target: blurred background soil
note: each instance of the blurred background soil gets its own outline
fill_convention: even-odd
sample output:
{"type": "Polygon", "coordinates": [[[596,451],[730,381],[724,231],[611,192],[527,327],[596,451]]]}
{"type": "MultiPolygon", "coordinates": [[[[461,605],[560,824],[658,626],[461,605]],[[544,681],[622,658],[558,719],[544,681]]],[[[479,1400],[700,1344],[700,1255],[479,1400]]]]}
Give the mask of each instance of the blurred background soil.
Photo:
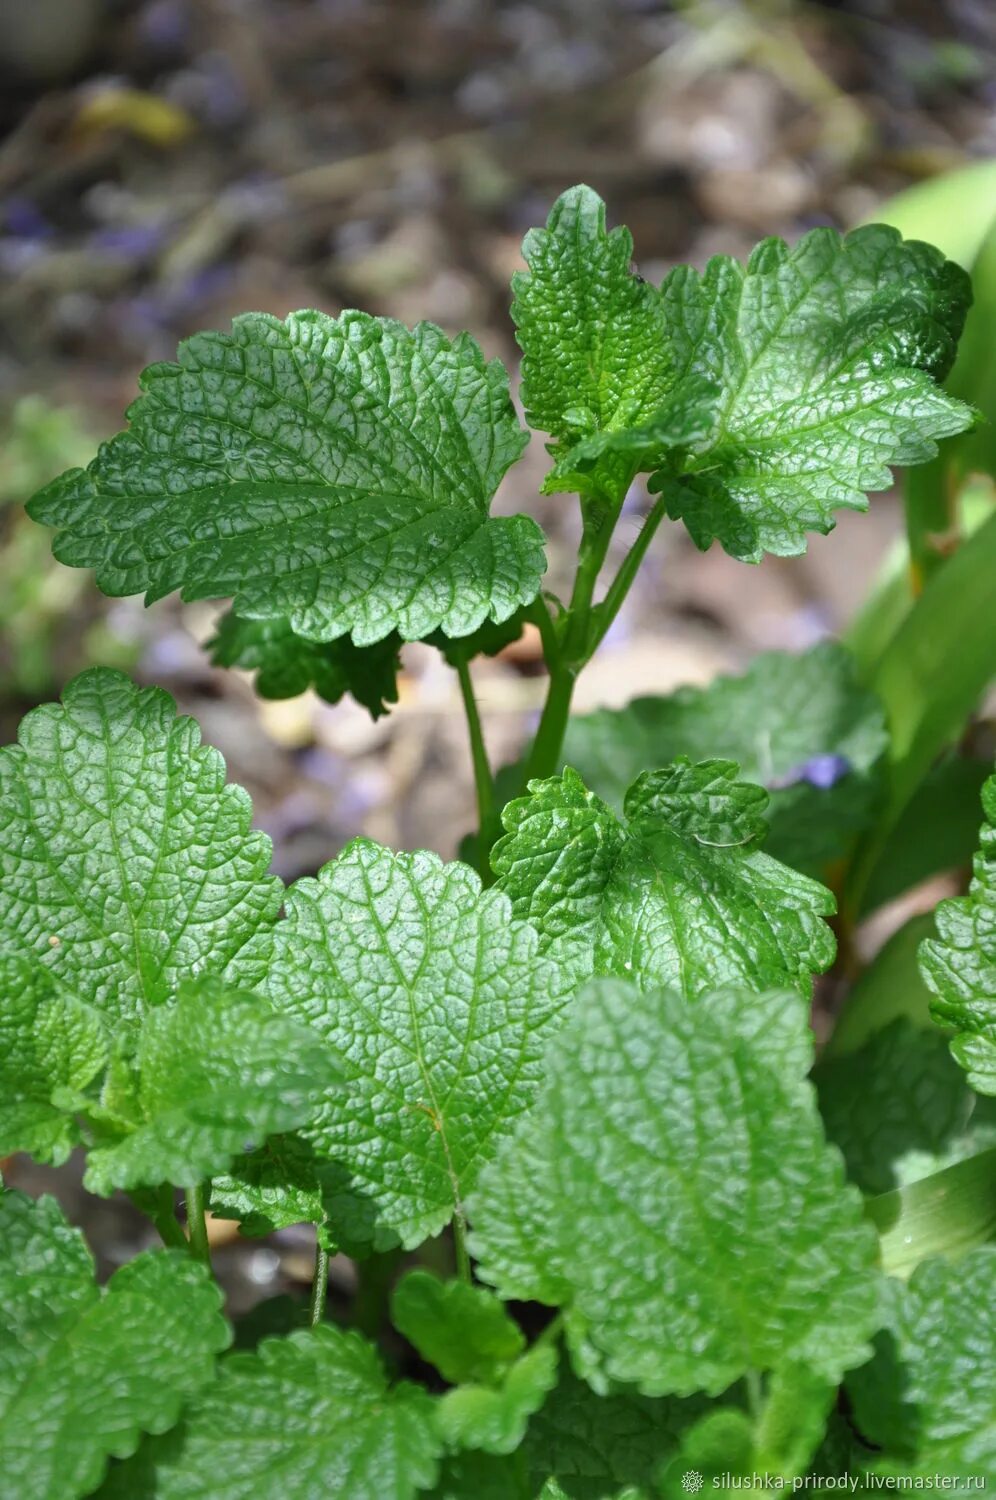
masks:
{"type": "MultiPolygon", "coordinates": [[[[119,428],[143,365],[174,356],[177,341],[201,327],[225,327],[237,311],[352,307],[471,332],[517,371],[507,292],[522,237],[566,185],[586,180],[607,200],[611,221],[631,226],[639,271],[654,282],[681,260],[700,266],[717,251],[743,256],[764,233],[794,237],[818,223],[849,228],[900,188],[996,150],[996,6],[989,0],[687,0],[518,0],[0,0],[0,727],[6,742],[31,704],[52,697],[80,667],[100,661],[167,687],[226,756],[232,778],[248,786],[284,879],[312,872],[356,833],[451,855],[473,819],[473,793],[455,676],[431,648],[407,646],[399,706],[376,724],[350,700],[333,708],[310,696],[277,704],[257,701],[247,678],[210,668],[202,651],[218,609],[100,599],[89,576],[51,564],[47,537],[19,509],[31,491],[119,428]]],[[[806,558],[745,567],[716,550],[700,555],[677,526],[661,531],[625,610],[577,693],[582,710],[709,678],[769,647],[802,648],[848,622],[901,527],[896,498],[880,495],[868,517],[844,514],[831,537],[811,539],[806,558]]],[[[501,658],[474,666],[493,761],[513,759],[542,693],[535,642],[527,636],[501,658]]],[[[501,509],[534,513],[550,535],[550,588],[563,591],[572,561],[577,519],[570,497],[535,498],[548,460],[537,436],[499,494],[501,509]]],[[[235,1299],[247,1304],[312,1270],[294,1234],[242,1257],[235,1299]]],[[[110,1262],[132,1250],[114,1235],[123,1207],[89,1201],[88,1228],[110,1262]]],[[[629,499],[619,549],[634,537],[646,500],[638,486],[629,499]]]]}

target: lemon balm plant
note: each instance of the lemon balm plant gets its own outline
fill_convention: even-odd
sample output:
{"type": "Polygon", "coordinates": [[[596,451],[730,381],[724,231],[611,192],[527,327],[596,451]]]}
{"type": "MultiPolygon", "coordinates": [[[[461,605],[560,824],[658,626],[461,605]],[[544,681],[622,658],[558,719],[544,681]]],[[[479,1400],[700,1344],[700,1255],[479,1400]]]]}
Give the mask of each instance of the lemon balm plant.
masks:
{"type": "Polygon", "coordinates": [[[800,553],[813,532],[974,422],[973,408],[943,390],[970,298],[969,278],[935,250],[881,226],[760,244],[745,267],[723,257],[652,287],[631,270],[632,242],[588,188],[572,189],[527,239],[513,297],[527,422],[549,440],[547,491],[577,497],[584,526],[570,599],[544,592],[544,538],[533,519],[491,515],[493,493],[526,444],[503,368],[471,340],[356,313],[246,316],[144,372],[128,429],[30,503],[62,562],[91,569],[105,593],[232,599],[212,647],[217,661],[255,669],[263,693],[353,694],[376,715],[392,702],[401,643],[429,639],[460,674],[481,817],[472,867],[357,839],[314,877],[282,889],[244,794],[165,694],[96,668],[24,719],[18,744],[0,753],[0,1149],[55,1164],[82,1146],[91,1193],[128,1192],[164,1241],[97,1285],[89,1250],[51,1197],[0,1196],[0,1474],[22,1500],[264,1500],[624,1500],[649,1500],[735,1477],[879,1484],[943,1473],[973,1484],[996,1471],[996,1015],[996,778],[988,783],[972,888],[898,936],[857,980],[817,1064],[809,1016],[813,978],[834,964],[837,894],[843,935],[876,904],[969,855],[948,830],[936,768],[978,776],[958,742],[992,669],[993,521],[944,561],[872,662],[837,645],[759,658],[745,676],[569,722],[573,684],[607,632],[658,529],[667,521],[745,561],[800,553]],[[311,1305],[252,1350],[233,1352],[204,1224],[207,1207],[254,1235],[311,1222],[317,1245],[311,1305]],[[502,809],[481,732],[469,663],[515,637],[528,619],[538,625],[550,678],[546,706],[522,765],[502,772],[502,809]],[[403,1255],[383,1345],[326,1315],[328,1254],[403,1255]],[[642,530],[613,578],[603,576],[624,497],[641,474],[651,501],[642,530]],[[895,681],[904,663],[917,687],[907,705],[895,681]]]}

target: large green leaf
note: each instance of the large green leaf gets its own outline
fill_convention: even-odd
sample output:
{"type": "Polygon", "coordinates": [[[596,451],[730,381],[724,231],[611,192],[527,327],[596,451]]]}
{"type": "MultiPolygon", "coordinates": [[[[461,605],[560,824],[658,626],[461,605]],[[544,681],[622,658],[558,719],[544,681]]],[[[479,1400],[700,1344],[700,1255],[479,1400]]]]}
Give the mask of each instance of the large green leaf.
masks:
{"type": "Polygon", "coordinates": [[[233,990],[206,976],[182,984],[175,1004],[152,1011],[143,1021],[134,1060],[117,1059],[105,1096],[104,1109],[96,1112],[111,1138],[90,1152],[84,1184],[95,1193],[168,1183],[191,1184],[226,1170],[249,1142],[262,1143],[270,1134],[290,1130],[310,1119],[335,1087],[336,1072],[320,1039],[307,1026],[275,1011],[267,1001],[251,993],[233,990]]]}
{"type": "Polygon", "coordinates": [[[488,515],[500,479],[526,443],[511,406],[506,371],[464,334],[451,341],[429,323],[410,331],[394,321],[347,311],[338,319],[306,310],[285,320],[251,312],[235,320],[231,334],[201,333],[181,344],[177,364],[153,364],[141,375],[142,396],[129,409],[130,429],[104,445],[88,470],[72,470],[37,495],[29,509],[34,518],[61,531],[53,548],[61,562],[95,569],[99,586],[112,596],[145,591],[149,602],[179,588],[188,599],[233,596],[237,612],[249,618],[286,618],[298,634],[322,642],[350,633],[358,646],[378,641],[395,629],[408,640],[441,628],[453,636],[469,633],[486,618],[503,619],[537,594],[544,567],[541,532],[531,519],[488,515]]]}
{"type": "Polygon", "coordinates": [[[216,1354],[228,1344],[231,1334],[220,1314],[222,1295],[206,1270],[183,1251],[146,1252],[116,1272],[103,1291],[94,1282],[93,1265],[79,1232],[68,1226],[53,1198],[34,1201],[10,1190],[0,1195],[0,1470],[5,1493],[22,1500],[69,1500],[91,1493],[100,1482],[109,1456],[125,1457],[135,1450],[142,1432],[163,1432],[177,1421],[183,1403],[210,1380],[216,1354]]]}
{"type": "Polygon", "coordinates": [[[540,931],[545,948],[566,960],[580,979],[593,974],[625,974],[642,986],[671,984],[690,996],[726,983],[809,988],[811,974],[827,967],[834,957],[834,939],[823,918],[835,909],[830,891],[756,849],[767,798],[763,789],[737,780],[736,765],[710,760],[693,765],[681,757],[665,769],[641,775],[625,795],[625,822],[587,789],[573,769],[556,778],[531,783],[529,796],[509,804],[502,815],[507,832],[492,852],[499,887],[511,897],[515,914],[532,922],[540,931]]]}
{"type": "Polygon", "coordinates": [[[406,1382],[390,1386],[376,1350],[361,1335],[326,1324],[288,1337],[265,1339],[254,1354],[234,1353],[223,1364],[216,1379],[187,1411],[181,1432],[154,1458],[154,1479],[150,1479],[147,1454],[138,1454],[134,1482],[124,1469],[110,1493],[123,1497],[152,1495],[166,1500],[261,1500],[272,1495],[288,1500],[410,1500],[435,1482],[441,1445],[434,1428],[432,1399],[423,1389],[406,1382]]]}
{"type": "Polygon", "coordinates": [[[485,1171],[471,1200],[472,1246],[482,1276],[503,1295],[567,1306],[572,1343],[583,1340],[589,1374],[632,1382],[648,1394],[720,1393],[746,1372],[773,1369],[789,1358],[830,1384],[868,1355],[867,1340],[877,1326],[876,1242],[855,1189],[845,1185],[840,1155],[826,1144],[807,1073],[812,1058],[805,1009],[796,994],[725,992],[688,999],[667,991],[640,992],[618,979],[591,984],[548,1053],[548,1082],[485,1171]]]}
{"type": "Polygon", "coordinates": [[[268,838],[249,829],[251,806],[243,788],[225,784],[225,764],[217,751],[201,745],[196,723],[176,716],[174,700],[158,689],[139,689],[119,673],[96,668],[77,677],[64,691],[62,703],[41,706],[23,719],[18,744],[0,751],[0,948],[39,960],[60,992],[96,1007],[110,1024],[127,1023],[166,1000],[191,971],[216,973],[238,980],[256,978],[268,948],[262,934],[271,928],[283,897],[280,881],[266,873],[272,851],[268,838]],[[243,949],[257,935],[257,970],[244,970],[243,949]]]}
{"type": "Polygon", "coordinates": [[[587,785],[617,808],[621,808],[626,790],[640,772],[685,754],[695,761],[718,756],[738,762],[743,776],[769,789],[767,851],[796,869],[815,874],[830,860],[844,853],[850,837],[868,821],[877,788],[876,765],[887,745],[883,711],[873,695],[860,686],[851,656],[841,645],[823,643],[800,655],[773,651],[759,656],[741,677],[720,677],[705,688],[683,687],[667,698],[640,698],[620,710],[604,710],[570,720],[562,760],[577,769],[587,785]]]}
{"type": "Polygon", "coordinates": [[[974,876],[967,896],[942,902],[934,914],[939,937],[923,942],[920,959],[922,974],[937,997],[931,1008],[936,1020],[958,1033],[951,1047],[956,1058],[967,1071],[973,1087],[986,1094],[996,1094],[996,774],[983,786],[982,801],[987,821],[981,829],[979,851],[974,863],[974,876]]]}
{"type": "Polygon", "coordinates": [[[318,1157],[338,1170],[338,1185],[325,1193],[335,1233],[350,1243],[385,1245],[398,1238],[409,1248],[441,1230],[461,1205],[501,1135],[531,1101],[542,1077],[543,1048],[574,988],[566,968],[540,956],[538,937],[530,926],[513,920],[506,896],[483,889],[471,869],[427,853],[395,854],[367,840],[358,840],[314,879],[301,880],[289,890],[264,988],[278,1009],[310,1024],[323,1040],[331,1065],[341,1071],[347,1090],[329,1091],[315,1120],[301,1131],[318,1157]]]}

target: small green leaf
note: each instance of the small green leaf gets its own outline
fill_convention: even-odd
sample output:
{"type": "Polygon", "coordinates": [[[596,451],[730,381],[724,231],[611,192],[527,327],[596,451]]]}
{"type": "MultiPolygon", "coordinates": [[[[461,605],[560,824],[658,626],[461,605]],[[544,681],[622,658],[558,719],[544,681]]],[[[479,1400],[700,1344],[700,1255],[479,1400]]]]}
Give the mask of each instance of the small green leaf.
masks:
{"type": "Polygon", "coordinates": [[[339,1183],[329,1185],[325,1201],[336,1235],[345,1244],[385,1248],[399,1239],[409,1249],[442,1229],[461,1205],[498,1139],[531,1101],[542,1077],[543,1049],[573,991],[570,974],[540,954],[534,929],[512,919],[507,897],[483,889],[471,869],[427,853],[395,854],[367,840],[356,840],[315,879],[301,880],[286,893],[286,919],[276,928],[274,957],[262,987],[278,1010],[308,1023],[323,1040],[331,1066],[341,1070],[347,1091],[328,1092],[316,1119],[300,1132],[339,1183]]]}
{"type": "Polygon", "coordinates": [[[12,1191],[0,1193],[0,1470],[8,1493],[31,1500],[70,1500],[91,1493],[100,1482],[109,1456],[126,1457],[135,1450],[142,1432],[163,1432],[177,1421],[183,1402],[210,1381],[215,1357],[229,1342],[230,1332],[220,1314],[222,1294],[205,1269],[182,1251],[146,1252],[116,1272],[103,1291],[94,1282],[92,1262],[78,1231],[69,1228],[53,1198],[32,1200],[12,1191]]]}
{"type": "Polygon", "coordinates": [[[408,1500],[437,1480],[440,1445],[434,1429],[432,1400],[425,1391],[407,1382],[390,1387],[376,1350],[357,1333],[327,1324],[280,1339],[263,1340],[255,1354],[232,1354],[222,1365],[217,1379],[186,1412],[182,1444],[166,1455],[158,1467],[156,1493],[160,1500],[191,1500],[208,1489],[212,1500],[258,1500],[262,1493],[292,1500],[408,1500]]]}
{"type": "Polygon", "coordinates": [[[263,1146],[236,1160],[229,1171],[213,1177],[210,1209],[215,1217],[239,1220],[241,1233],[250,1237],[265,1237],[278,1229],[306,1222],[314,1224],[322,1241],[329,1247],[332,1243],[323,1197],[321,1164],[315,1161],[314,1149],[297,1134],[277,1134],[270,1137],[263,1146]]]}
{"type": "Polygon", "coordinates": [[[878,763],[887,745],[884,714],[876,698],[859,684],[851,655],[836,643],[824,642],[804,653],[763,652],[741,677],[720,677],[705,688],[685,687],[665,698],[639,698],[620,710],[604,710],[570,720],[562,760],[576,768],[587,785],[616,808],[621,808],[627,787],[641,771],[685,754],[695,761],[716,755],[739,763],[742,775],[769,790],[767,852],[804,873],[816,874],[830,861],[844,853],[852,836],[866,824],[876,797],[878,763]]]}
{"type": "Polygon", "coordinates": [[[528,424],[549,434],[562,449],[593,433],[635,427],[650,420],[668,398],[672,382],[667,351],[664,310],[660,293],[629,269],[634,245],[629,231],[622,227],[606,232],[605,204],[589,187],[579,186],[564,192],[552,208],[545,228],[530,230],[522,249],[530,271],[514,274],[512,315],[522,351],[523,396],[528,424]]]}
{"type": "Polygon", "coordinates": [[[526,1348],[525,1336],[501,1303],[489,1290],[454,1280],[443,1282],[425,1270],[417,1269],[408,1273],[395,1287],[390,1310],[394,1325],[415,1348],[449,1382],[495,1383],[526,1348]]]}
{"type": "Polygon", "coordinates": [[[833,896],[819,884],[786,868],[756,848],[766,796],[761,788],[737,780],[737,767],[730,762],[706,761],[694,766],[681,757],[664,770],[641,775],[625,796],[625,824],[568,768],[561,777],[531,783],[529,796],[508,804],[502,817],[507,833],[496,845],[491,858],[500,888],[512,898],[514,914],[533,923],[541,933],[544,948],[570,964],[579,979],[595,974],[625,974],[642,986],[670,983],[691,996],[722,984],[746,982],[757,987],[791,985],[808,992],[811,974],[830,965],[835,942],[822,917],[834,911],[833,896]]]}
{"type": "Polygon", "coordinates": [[[28,1152],[41,1162],[61,1164],[81,1138],[73,1114],[85,1089],[104,1067],[108,1041],[99,1015],[88,1005],[59,992],[51,974],[38,964],[18,955],[0,953],[0,1157],[19,1151],[28,1152]]]}
{"type": "Polygon", "coordinates": [[[478,1450],[497,1455],[511,1454],[522,1443],[530,1416],[538,1410],[557,1381],[557,1352],[551,1347],[537,1346],[517,1360],[505,1373],[498,1388],[477,1384],[462,1385],[446,1393],[440,1400],[436,1413],[437,1428],[449,1448],[478,1450]]]}
{"type": "Polygon", "coordinates": [[[189,718],[177,718],[173,700],[159,689],[140,689],[116,672],[96,668],[77,677],[64,691],[62,703],[41,706],[22,720],[18,745],[0,750],[0,947],[40,961],[61,991],[93,1006],[111,1026],[132,1022],[170,998],[183,977],[202,970],[252,984],[267,956],[264,934],[274,923],[282,897],[281,881],[267,874],[271,841],[249,829],[251,806],[243,788],[224,784],[225,764],[217,751],[201,745],[198,727],[189,718]],[[256,970],[245,971],[242,952],[253,934],[258,937],[256,970]]]}
{"type": "Polygon", "coordinates": [[[986,820],[980,832],[980,848],[973,865],[974,875],[967,896],[942,902],[934,914],[939,938],[923,942],[920,961],[924,978],[937,997],[931,1008],[937,1023],[958,1031],[951,1048],[957,1061],[967,1070],[970,1084],[981,1093],[996,1095],[996,774],[985,783],[981,796],[986,820]]]}
{"type": "Polygon", "coordinates": [[[869,1355],[867,1340],[878,1325],[877,1245],[856,1190],[845,1184],[840,1156],[826,1144],[807,1073],[812,1052],[804,1008],[797,995],[724,992],[688,1000],[667,991],[640,992],[618,980],[602,980],[586,988],[547,1056],[548,1082],[484,1172],[470,1204],[473,1250],[482,1276],[503,1296],[557,1303],[577,1310],[607,1378],[632,1382],[648,1394],[719,1393],[750,1370],[774,1369],[789,1358],[829,1384],[869,1355]]]}
{"type": "Polygon", "coordinates": [[[881,1194],[916,1181],[996,1144],[996,1104],[974,1094],[951,1058],[944,1037],[933,1028],[923,1030],[900,1018],[873,1035],[860,1050],[819,1065],[813,1075],[828,1136],[843,1152],[850,1177],[866,1194],[881,1194]]]}
{"type": "Polygon", "coordinates": [[[321,644],[296,634],[287,619],[244,619],[230,610],[223,615],[208,646],[213,663],[226,667],[237,667],[256,672],[255,690],[265,699],[293,698],[311,688],[328,703],[338,703],[348,691],[376,719],[388,711],[389,705],[398,701],[397,675],[400,669],[400,639],[394,632],[371,646],[357,647],[348,636],[321,644]]]}
{"type": "Polygon", "coordinates": [[[992,1477],[996,1457],[996,1247],[980,1247],[954,1265],[937,1259],[921,1265],[905,1288],[893,1283],[888,1332],[879,1339],[875,1361],[850,1375],[848,1385],[858,1428],[891,1458],[910,1460],[913,1472],[934,1472],[955,1476],[992,1477]]]}
{"type": "Polygon", "coordinates": [[[499,481],[526,443],[511,403],[506,372],[498,361],[487,362],[468,334],[451,341],[428,322],[410,331],[398,323],[349,310],[338,319],[308,310],[281,320],[254,312],[235,319],[231,334],[199,333],[181,345],[177,364],[152,364],[140,378],[143,395],[129,408],[130,429],[105,444],[88,470],[71,470],[35,497],[29,508],[34,520],[61,529],[53,550],[64,564],[95,568],[98,585],[111,596],[145,592],[149,603],[179,588],[186,599],[233,597],[236,612],[247,618],[286,619],[297,634],[327,642],[350,632],[356,645],[371,645],[396,630],[405,639],[419,639],[438,627],[453,635],[467,634],[488,618],[502,620],[536,595],[545,565],[540,529],[527,517],[490,517],[489,508],[499,481]]]}
{"type": "Polygon", "coordinates": [[[766,550],[781,556],[804,551],[806,531],[829,532],[835,508],[866,509],[866,492],[891,486],[890,465],[919,463],[937,453],[936,440],[969,427],[974,413],[934,384],[950,367],[972,293],[968,276],[929,245],[903,241],[894,230],[874,224],[842,237],[830,228],[815,229],[790,250],[781,239],[767,239],[755,248],[745,268],[726,256],[712,259],[703,274],[682,265],[670,274],[662,289],[674,381],[696,374],[719,385],[721,392],[716,424],[708,441],[697,446],[677,485],[665,470],[650,485],[670,495],[668,513],[684,521],[695,543],[704,549],[716,537],[731,555],[756,562],[766,550]]]}
{"type": "Polygon", "coordinates": [[[114,1113],[136,1123],[122,1138],[90,1150],[84,1183],[90,1191],[106,1196],[113,1191],[163,1183],[195,1183],[227,1168],[249,1142],[260,1143],[273,1133],[290,1130],[309,1121],[336,1086],[336,1071],[320,1038],[309,1028],[277,1012],[261,997],[225,987],[218,979],[206,977],[182,984],[175,1004],[152,1011],[143,1022],[129,1081],[114,1099],[114,1113]]]}

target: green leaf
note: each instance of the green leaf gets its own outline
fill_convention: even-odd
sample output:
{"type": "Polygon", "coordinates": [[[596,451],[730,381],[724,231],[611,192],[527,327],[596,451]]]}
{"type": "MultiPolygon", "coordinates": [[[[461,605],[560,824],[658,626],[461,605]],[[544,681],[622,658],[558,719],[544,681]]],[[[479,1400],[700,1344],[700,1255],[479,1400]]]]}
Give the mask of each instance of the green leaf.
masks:
{"type": "Polygon", "coordinates": [[[444,1282],[425,1270],[416,1269],[404,1276],[394,1289],[391,1304],[392,1323],[415,1348],[448,1382],[496,1383],[525,1349],[525,1336],[500,1301],[489,1290],[455,1280],[444,1282]]]}
{"type": "Polygon", "coordinates": [[[462,1385],[444,1394],[439,1403],[436,1414],[437,1427],[448,1447],[478,1450],[497,1455],[511,1454],[522,1442],[530,1416],[541,1407],[547,1394],[557,1383],[557,1352],[552,1347],[536,1346],[518,1360],[506,1371],[499,1387],[477,1384],[462,1385]]]}
{"type": "Polygon", "coordinates": [[[217,751],[201,745],[199,730],[190,718],[176,718],[174,701],[159,689],[139,689],[117,672],[97,669],[83,673],[66,688],[62,702],[37,708],[22,720],[18,745],[0,751],[0,947],[41,961],[60,991],[95,1007],[110,1024],[130,1023],[171,997],[183,977],[202,970],[252,984],[267,953],[264,935],[276,919],[282,896],[280,880],[266,874],[272,846],[263,834],[249,831],[251,807],[244,789],[224,783],[225,765],[217,751]],[[242,950],[255,933],[258,968],[245,970],[242,950]]]}
{"type": "Polygon", "coordinates": [[[744,268],[728,257],[715,257],[701,274],[684,265],[671,272],[662,289],[674,381],[696,375],[717,383],[722,391],[715,428],[706,444],[699,444],[676,485],[666,469],[650,485],[669,493],[668,514],[683,519],[697,545],[704,548],[716,537],[731,555],[756,562],[765,551],[787,556],[804,551],[806,532],[832,530],[835,508],[866,509],[866,492],[891,486],[890,465],[920,463],[936,454],[936,440],[967,428],[974,418],[970,409],[934,384],[950,367],[971,295],[969,277],[930,246],[902,240],[894,230],[874,224],[842,237],[829,228],[815,229],[790,250],[780,239],[759,243],[744,268]]]}
{"type": "Polygon", "coordinates": [[[522,352],[522,392],[528,424],[549,434],[562,449],[595,432],[633,428],[649,420],[667,400],[672,384],[663,304],[659,291],[631,271],[632,237],[622,226],[607,234],[604,202],[588,187],[577,186],[562,194],[551,210],[545,229],[531,229],[522,245],[529,272],[514,274],[512,314],[522,352]]]}
{"type": "Polygon", "coordinates": [[[895,1457],[913,1460],[916,1466],[942,1473],[992,1477],[996,1454],[996,1247],[981,1247],[954,1265],[935,1259],[920,1266],[906,1287],[894,1283],[888,1334],[880,1338],[875,1361],[849,1377],[848,1385],[858,1426],[866,1437],[895,1457]]]}
{"type": "Polygon", "coordinates": [[[804,1007],[796,994],[722,992],[688,1001],[665,990],[641,994],[623,981],[603,979],[583,991],[567,1024],[548,1049],[545,1089],[485,1170],[469,1206],[480,1274],[504,1296],[564,1304],[579,1313],[608,1378],[633,1382],[648,1394],[719,1393],[748,1371],[771,1369],[790,1358],[830,1384],[868,1355],[867,1339],[877,1326],[876,1243],[856,1190],[845,1184],[840,1156],[826,1145],[812,1089],[805,1079],[812,1054],[804,1007]]]}
{"type": "Polygon", "coordinates": [[[424,1390],[406,1382],[390,1387],[376,1350],[359,1334],[326,1324],[279,1339],[264,1340],[255,1354],[233,1354],[223,1363],[217,1379],[186,1412],[182,1443],[168,1453],[158,1467],[156,1493],[160,1500],[192,1500],[209,1492],[212,1500],[258,1500],[262,1493],[293,1500],[410,1500],[436,1482],[440,1444],[434,1429],[432,1400],[424,1390]]]}
{"type": "Polygon", "coordinates": [[[469,633],[487,618],[502,620],[536,595],[545,565],[539,528],[527,517],[490,517],[489,506],[499,482],[526,442],[511,406],[506,371],[464,334],[451,341],[430,323],[408,330],[396,322],[349,310],[338,319],[307,310],[281,321],[261,313],[236,318],[231,334],[201,333],[181,344],[177,364],[152,364],[141,376],[142,397],[129,409],[130,429],[104,445],[89,469],[69,471],[30,502],[33,519],[61,529],[53,550],[64,564],[95,568],[99,587],[113,596],[145,591],[149,603],[179,588],[186,599],[233,597],[236,612],[248,618],[286,618],[296,633],[321,642],[351,633],[356,645],[370,645],[394,631],[415,640],[440,627],[453,636],[469,633]]]}
{"type": "Polygon", "coordinates": [[[500,1137],[532,1099],[541,1079],[543,1048],[573,990],[570,974],[538,953],[538,937],[527,924],[512,921],[508,900],[497,891],[482,891],[479,878],[468,868],[427,853],[395,854],[367,840],[356,840],[315,879],[301,880],[289,890],[264,988],[278,1009],[309,1023],[323,1039],[331,1064],[341,1070],[348,1092],[329,1093],[316,1119],[301,1131],[320,1159],[338,1169],[338,1184],[325,1195],[329,1215],[342,1242],[383,1248],[399,1239],[408,1249],[441,1230],[461,1204],[500,1137]]]}
{"type": "Polygon", "coordinates": [[[505,1459],[473,1452],[457,1455],[447,1461],[432,1500],[537,1500],[548,1476],[553,1475],[565,1500],[613,1500],[631,1486],[641,1495],[657,1494],[651,1483],[661,1465],[677,1451],[683,1433],[705,1408],[701,1398],[685,1400],[648,1398],[621,1388],[599,1398],[567,1368],[562,1368],[559,1382],[530,1422],[520,1451],[505,1459]]]}
{"type": "Polygon", "coordinates": [[[73,1115],[84,1090],[105,1065],[107,1040],[100,1017],[91,1007],[59,992],[49,973],[38,964],[20,956],[0,953],[0,1157],[19,1151],[28,1152],[41,1162],[61,1164],[81,1137],[73,1115]]]}
{"type": "Polygon", "coordinates": [[[827,641],[800,655],[773,651],[758,656],[743,676],[718,678],[705,688],[683,687],[667,698],[639,698],[620,710],[604,710],[570,720],[562,760],[576,768],[587,785],[618,809],[631,782],[644,768],[665,764],[679,754],[698,760],[717,755],[738,762],[743,776],[769,788],[767,852],[804,873],[818,873],[829,861],[843,854],[853,833],[866,824],[874,802],[877,783],[876,766],[887,745],[883,711],[874,696],[859,684],[852,658],[843,647],[827,641]]]}
{"type": "Polygon", "coordinates": [[[980,832],[980,848],[973,865],[974,875],[967,896],[942,902],[935,911],[938,940],[926,940],[920,949],[921,970],[926,981],[937,997],[931,1007],[937,1023],[958,1031],[951,1048],[956,1059],[968,1072],[970,1084],[981,1093],[996,1095],[996,774],[983,787],[982,800],[986,821],[980,832]]]}
{"type": "Polygon", "coordinates": [[[99,1484],[109,1456],[124,1457],[135,1451],[141,1432],[163,1432],[177,1421],[183,1402],[210,1380],[215,1355],[229,1343],[230,1333],[220,1314],[222,1294],[203,1267],[182,1251],[145,1252],[116,1272],[102,1291],[94,1282],[92,1261],[78,1231],[69,1228],[53,1198],[33,1200],[9,1190],[0,1195],[0,1465],[7,1493],[32,1500],[70,1500],[89,1493],[99,1484]]]}
{"type": "Polygon", "coordinates": [[[398,702],[397,676],[400,669],[400,639],[393,632],[373,645],[358,648],[348,636],[326,643],[313,642],[295,633],[287,619],[244,619],[230,610],[221,617],[216,634],[208,644],[213,663],[226,667],[237,667],[256,672],[255,690],[265,699],[293,698],[311,688],[328,703],[338,703],[348,691],[376,719],[388,711],[389,705],[398,702]]]}
{"type": "Polygon", "coordinates": [[[865,1193],[880,1194],[921,1179],[996,1143],[996,1104],[974,1094],[951,1058],[944,1037],[934,1029],[922,1030],[899,1018],[871,1038],[860,1050],[819,1065],[813,1075],[828,1136],[843,1153],[850,1177],[865,1193]]]}
{"type": "Polygon", "coordinates": [[[314,1224],[324,1244],[331,1248],[332,1242],[323,1199],[322,1167],[315,1159],[313,1147],[295,1134],[278,1134],[270,1137],[263,1146],[236,1161],[228,1174],[215,1175],[212,1182],[211,1211],[214,1217],[239,1220],[241,1234],[251,1237],[263,1237],[279,1229],[306,1222],[314,1224]]]}
{"type": "Polygon", "coordinates": [[[737,767],[728,761],[706,761],[693,766],[682,756],[665,769],[641,775],[626,794],[624,823],[567,768],[562,777],[530,783],[530,796],[508,804],[502,816],[507,833],[495,846],[491,860],[500,886],[512,899],[514,913],[539,928],[544,948],[570,964],[579,979],[593,974],[625,974],[643,987],[669,983],[691,996],[721,984],[745,982],[758,987],[790,985],[808,993],[811,974],[830,965],[835,942],[822,917],[834,911],[833,896],[819,884],[790,870],[756,848],[766,796],[761,788],[736,780],[737,767]]]}
{"type": "Polygon", "coordinates": [[[260,1143],[273,1133],[290,1130],[312,1118],[338,1081],[325,1047],[311,1029],[277,1012],[258,995],[226,988],[219,980],[205,976],[182,984],[175,1004],[154,1010],[144,1020],[126,1083],[115,1091],[114,1113],[132,1125],[124,1136],[90,1151],[84,1184],[91,1191],[107,1197],[114,1190],[170,1183],[196,1183],[226,1169],[250,1141],[260,1143]]]}

